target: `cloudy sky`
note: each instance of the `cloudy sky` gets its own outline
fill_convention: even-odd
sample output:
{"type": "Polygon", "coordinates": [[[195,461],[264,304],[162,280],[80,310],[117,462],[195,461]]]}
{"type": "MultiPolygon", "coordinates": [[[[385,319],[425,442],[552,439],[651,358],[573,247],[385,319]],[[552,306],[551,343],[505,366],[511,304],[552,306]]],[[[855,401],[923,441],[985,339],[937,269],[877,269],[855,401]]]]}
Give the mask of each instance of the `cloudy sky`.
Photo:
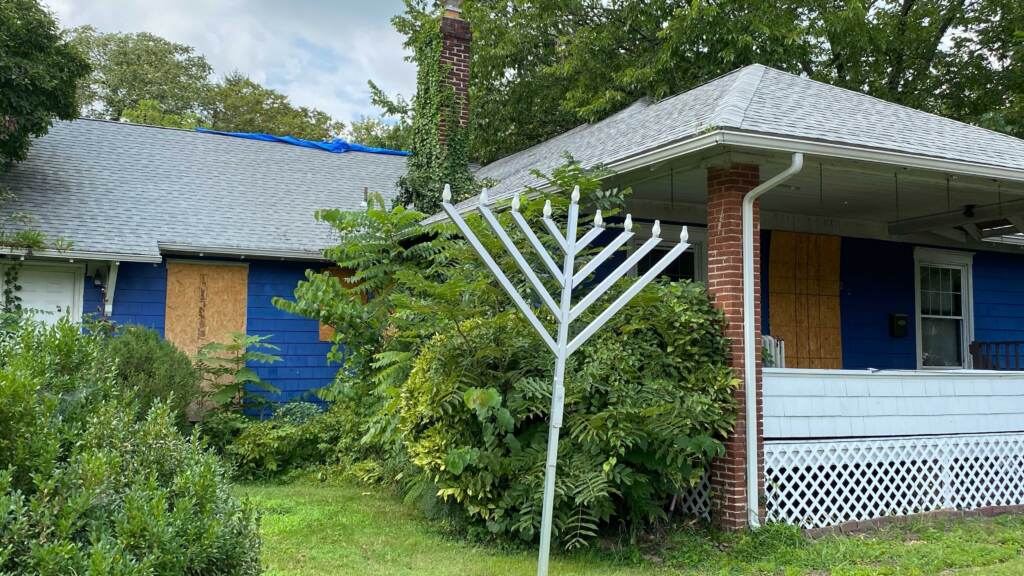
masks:
{"type": "Polygon", "coordinates": [[[372,79],[390,94],[412,95],[415,84],[415,69],[403,59],[402,37],[392,29],[389,19],[402,10],[402,0],[145,0],[42,0],[55,14],[64,28],[90,24],[104,32],[127,32],[148,31],[173,41],[193,46],[206,56],[218,75],[237,70],[270,87],[287,94],[295,104],[317,107],[346,122],[364,116],[377,116],[379,111],[370,106],[366,80],[372,79]]]}

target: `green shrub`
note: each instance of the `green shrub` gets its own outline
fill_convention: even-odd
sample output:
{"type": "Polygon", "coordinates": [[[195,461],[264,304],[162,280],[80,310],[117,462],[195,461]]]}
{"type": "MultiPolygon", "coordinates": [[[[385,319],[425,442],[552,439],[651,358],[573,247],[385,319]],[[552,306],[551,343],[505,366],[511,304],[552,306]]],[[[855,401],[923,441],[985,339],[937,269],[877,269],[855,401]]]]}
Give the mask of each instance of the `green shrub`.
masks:
{"type": "Polygon", "coordinates": [[[282,422],[295,425],[300,425],[322,414],[322,409],[316,404],[311,402],[295,401],[277,405],[274,410],[272,419],[282,422]]]}
{"type": "Polygon", "coordinates": [[[198,428],[202,437],[208,446],[220,454],[224,454],[228,448],[242,433],[246,429],[257,421],[246,416],[239,412],[222,411],[224,412],[211,412],[204,415],[203,420],[199,423],[198,428]]]}
{"type": "Polygon", "coordinates": [[[139,402],[116,382],[115,364],[106,360],[103,336],[82,334],[78,326],[65,322],[51,328],[30,324],[0,340],[0,574],[76,574],[159,575],[197,574],[244,575],[260,573],[258,525],[255,510],[232,495],[226,472],[217,458],[203,449],[196,436],[184,439],[174,425],[174,418],[167,404],[156,402],[143,419],[136,418],[139,402]]]}
{"type": "Polygon", "coordinates": [[[140,414],[146,414],[156,403],[167,402],[180,429],[185,430],[189,423],[188,409],[200,396],[199,375],[188,356],[153,330],[140,326],[127,326],[120,329],[108,342],[107,350],[111,358],[117,362],[116,380],[124,389],[132,391],[138,403],[140,414]]]}
{"type": "Polygon", "coordinates": [[[246,479],[264,479],[318,466],[336,463],[338,459],[338,448],[351,426],[349,418],[340,410],[331,409],[311,416],[307,415],[304,421],[297,423],[285,418],[276,418],[260,421],[253,421],[242,429],[240,433],[224,450],[225,456],[233,463],[238,477],[246,479]]]}
{"type": "MultiPolygon", "coordinates": [[[[408,498],[437,509],[436,494],[456,513],[456,525],[486,526],[496,533],[533,537],[539,523],[553,357],[455,226],[446,221],[426,228],[421,223],[425,215],[397,206],[391,209],[377,196],[363,212],[324,211],[317,216],[335,229],[342,242],[324,253],[341,269],[353,271],[344,282],[332,274],[310,272],[296,288],[294,301],[274,299],[277,307],[318,320],[336,329],[331,358],[342,364],[334,383],[319,393],[324,399],[349,405],[338,422],[349,429],[338,443],[338,459],[359,477],[401,486],[408,498]]],[[[728,349],[722,330],[722,316],[714,310],[701,286],[685,284],[649,287],[608,326],[576,353],[570,365],[556,523],[564,544],[572,547],[592,538],[600,527],[625,524],[632,528],[662,516],[664,506],[678,490],[698,480],[734,419],[733,374],[724,364],[728,349]]],[[[571,159],[548,176],[542,190],[530,190],[522,199],[521,214],[537,222],[549,200],[556,219],[565,215],[573,187],[580,187],[582,210],[612,216],[624,203],[628,190],[602,190],[602,170],[587,170],[571,159]]],[[[529,286],[513,258],[480,217],[467,216],[466,222],[514,285],[529,286]]],[[[555,294],[559,284],[530,249],[523,254],[547,288],[555,294]]],[[[506,210],[495,215],[519,247],[529,246],[506,210]]],[[[554,317],[540,305],[537,318],[550,329],[554,317]]]]}
{"type": "MultiPolygon", "coordinates": [[[[722,333],[722,315],[712,307],[701,285],[682,283],[654,286],[627,307],[572,358],[567,368],[565,409],[555,504],[555,524],[564,546],[575,547],[596,536],[601,526],[623,522],[632,527],[661,518],[672,496],[700,480],[711,457],[723,450],[719,439],[732,428],[735,410],[732,394],[737,382],[726,363],[728,344],[722,333]]],[[[464,322],[458,329],[439,334],[421,351],[401,395],[401,431],[412,459],[442,498],[459,503],[468,516],[485,522],[490,531],[532,538],[539,527],[550,398],[552,359],[528,325],[512,312],[464,322]]]]}

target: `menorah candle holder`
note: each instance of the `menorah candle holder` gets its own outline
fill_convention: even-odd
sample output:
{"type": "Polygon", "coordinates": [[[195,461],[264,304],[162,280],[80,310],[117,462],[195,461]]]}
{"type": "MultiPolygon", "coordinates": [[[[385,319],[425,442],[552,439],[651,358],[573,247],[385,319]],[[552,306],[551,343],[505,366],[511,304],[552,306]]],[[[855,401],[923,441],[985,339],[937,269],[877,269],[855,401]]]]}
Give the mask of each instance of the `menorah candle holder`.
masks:
{"type": "Polygon", "coordinates": [[[687,227],[682,228],[678,244],[673,247],[579,332],[570,338],[570,328],[574,320],[597,301],[620,279],[627,274],[662,241],[659,221],[654,221],[650,238],[635,250],[609,274],[599,281],[573,306],[574,291],[634,235],[631,214],[625,217],[622,232],[579,269],[575,269],[576,259],[605,229],[601,210],[596,210],[591,229],[577,239],[580,194],[578,185],[572,192],[564,234],[553,219],[550,199],[544,205],[542,223],[562,252],[562,266],[558,267],[555,256],[551,254],[520,212],[521,201],[518,192],[511,202],[512,218],[560,289],[558,302],[549,291],[488,206],[489,200],[486,188],[481,192],[476,209],[512,257],[517,268],[523,273],[543,304],[553,314],[556,331],[553,337],[532,307],[518,291],[452,204],[450,186],[446,184],[442,196],[442,207],[544,342],[555,354],[555,362],[550,412],[537,575],[544,576],[548,573],[559,434],[563,419],[565,366],[568,357],[591,337],[648,284],[689,247],[687,227]]]}

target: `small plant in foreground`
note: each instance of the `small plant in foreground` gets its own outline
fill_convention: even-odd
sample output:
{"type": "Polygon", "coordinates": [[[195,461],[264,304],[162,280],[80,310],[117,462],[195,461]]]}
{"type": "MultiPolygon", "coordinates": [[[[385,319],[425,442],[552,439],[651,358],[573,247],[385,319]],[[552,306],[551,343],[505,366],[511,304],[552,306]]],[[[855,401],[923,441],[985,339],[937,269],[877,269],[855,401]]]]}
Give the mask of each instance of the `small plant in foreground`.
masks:
{"type": "Polygon", "coordinates": [[[266,364],[281,361],[280,357],[261,350],[278,350],[276,346],[265,342],[270,336],[247,335],[243,333],[233,333],[231,343],[210,342],[200,349],[196,357],[196,367],[202,376],[206,393],[205,400],[217,408],[240,408],[246,387],[250,385],[269,393],[280,393],[279,389],[261,379],[249,365],[253,363],[266,364]]]}

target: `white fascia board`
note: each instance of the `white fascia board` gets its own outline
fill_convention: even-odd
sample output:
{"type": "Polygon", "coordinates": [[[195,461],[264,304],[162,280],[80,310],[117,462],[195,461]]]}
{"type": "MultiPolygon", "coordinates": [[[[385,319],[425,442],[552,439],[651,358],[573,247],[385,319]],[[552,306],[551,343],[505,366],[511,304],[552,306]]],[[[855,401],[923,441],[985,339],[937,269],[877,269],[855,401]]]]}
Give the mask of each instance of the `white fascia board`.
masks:
{"type": "Polygon", "coordinates": [[[162,256],[105,252],[70,250],[63,251],[48,249],[30,249],[3,247],[0,251],[0,255],[12,256],[36,259],[71,260],[96,261],[136,262],[145,263],[162,263],[162,256]]]}
{"type": "Polygon", "coordinates": [[[811,155],[831,157],[947,173],[951,173],[1010,181],[1024,182],[1024,170],[891,151],[861,147],[853,145],[822,142],[786,137],[721,130],[722,144],[787,152],[801,152],[811,155]]]}
{"type": "MultiPolygon", "coordinates": [[[[718,145],[724,145],[786,153],[800,152],[810,155],[912,168],[949,174],[955,174],[1008,181],[1024,182],[1024,170],[947,159],[865,147],[848,144],[823,142],[791,137],[751,133],[728,129],[717,129],[710,132],[658,147],[634,156],[604,163],[615,175],[647,167],[672,159],[708,149],[718,145]]],[[[476,208],[476,198],[461,203],[456,207],[460,214],[468,212],[476,208]]],[[[444,213],[439,213],[425,219],[422,223],[429,224],[445,219],[444,213]]],[[[542,192],[553,191],[550,186],[536,188],[542,192]]]]}
{"type": "Polygon", "coordinates": [[[198,246],[183,244],[159,242],[159,247],[162,253],[228,257],[243,259],[269,259],[292,260],[323,261],[327,260],[321,252],[293,250],[263,249],[245,249],[232,247],[198,246]]]}

